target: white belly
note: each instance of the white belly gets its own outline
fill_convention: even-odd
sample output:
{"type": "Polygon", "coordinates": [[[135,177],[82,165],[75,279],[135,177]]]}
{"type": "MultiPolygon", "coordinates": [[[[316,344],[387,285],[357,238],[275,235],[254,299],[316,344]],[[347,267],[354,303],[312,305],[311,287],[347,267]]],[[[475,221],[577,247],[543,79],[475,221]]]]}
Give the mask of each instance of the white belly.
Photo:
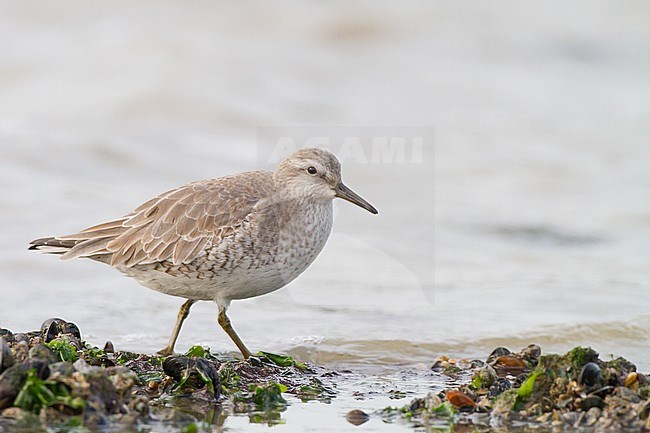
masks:
{"type": "Polygon", "coordinates": [[[212,300],[227,306],[231,300],[244,299],[269,293],[286,285],[307,269],[323,248],[331,232],[333,220],[332,202],[328,201],[314,206],[302,207],[305,211],[295,213],[279,227],[263,227],[261,222],[253,220],[234,235],[208,249],[204,255],[187,265],[173,265],[166,263],[138,266],[131,268],[117,268],[147,287],[166,294],[196,300],[212,300]]]}

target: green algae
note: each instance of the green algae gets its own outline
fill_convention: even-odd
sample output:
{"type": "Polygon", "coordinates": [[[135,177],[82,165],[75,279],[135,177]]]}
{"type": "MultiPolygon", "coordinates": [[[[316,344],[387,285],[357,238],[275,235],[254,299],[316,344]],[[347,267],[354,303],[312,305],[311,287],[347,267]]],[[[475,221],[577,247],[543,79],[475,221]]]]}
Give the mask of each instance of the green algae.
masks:
{"type": "Polygon", "coordinates": [[[533,392],[537,379],[544,373],[540,371],[533,371],[528,377],[521,385],[518,390],[518,398],[525,400],[529,398],[533,392]]]}
{"type": "Polygon", "coordinates": [[[431,426],[431,431],[444,432],[453,432],[458,413],[457,409],[448,401],[442,402],[439,398],[430,396],[424,399],[420,398],[413,400],[410,404],[400,407],[387,406],[380,411],[379,415],[384,423],[392,423],[396,421],[401,421],[413,424],[415,426],[426,424],[431,426]]]}
{"type": "Polygon", "coordinates": [[[249,391],[252,393],[252,400],[259,410],[275,410],[281,408],[286,408],[287,402],[281,394],[287,391],[287,387],[283,384],[271,382],[266,384],[250,385],[249,391]]]}
{"type": "Polygon", "coordinates": [[[565,359],[570,363],[574,370],[575,376],[574,378],[577,378],[576,370],[578,373],[582,367],[586,364],[590,362],[596,362],[599,358],[599,354],[594,350],[590,347],[586,347],[588,348],[578,346],[570,351],[565,355],[565,359]]]}
{"type": "Polygon", "coordinates": [[[519,395],[519,389],[509,389],[498,395],[493,402],[493,409],[496,413],[500,413],[502,414],[520,410],[522,408],[523,404],[519,395]]]}
{"type": "Polygon", "coordinates": [[[69,342],[65,340],[61,339],[56,339],[44,344],[46,346],[54,351],[61,361],[66,362],[74,362],[78,359],[77,348],[69,342]]]}
{"type": "Polygon", "coordinates": [[[209,349],[199,345],[193,345],[185,354],[185,356],[190,357],[194,357],[207,358],[211,357],[211,355],[209,349]]]}
{"type": "Polygon", "coordinates": [[[330,403],[337,393],[330,387],[326,385],[318,378],[311,378],[309,383],[300,387],[298,393],[299,398],[304,402],[315,400],[325,403],[330,403]]]}
{"type": "Polygon", "coordinates": [[[239,390],[241,382],[241,378],[234,369],[232,364],[224,364],[219,370],[219,377],[222,389],[222,394],[227,395],[234,390],[239,390]]]}
{"type": "Polygon", "coordinates": [[[86,406],[86,401],[81,398],[72,396],[67,386],[62,383],[50,380],[43,380],[39,378],[35,369],[32,369],[27,372],[25,382],[14,401],[14,406],[38,414],[43,407],[64,406],[75,411],[79,411],[86,406]]]}
{"type": "Polygon", "coordinates": [[[291,356],[274,354],[269,352],[259,351],[258,356],[264,361],[270,362],[274,365],[281,367],[296,367],[303,370],[307,368],[305,364],[294,360],[291,356]]]}

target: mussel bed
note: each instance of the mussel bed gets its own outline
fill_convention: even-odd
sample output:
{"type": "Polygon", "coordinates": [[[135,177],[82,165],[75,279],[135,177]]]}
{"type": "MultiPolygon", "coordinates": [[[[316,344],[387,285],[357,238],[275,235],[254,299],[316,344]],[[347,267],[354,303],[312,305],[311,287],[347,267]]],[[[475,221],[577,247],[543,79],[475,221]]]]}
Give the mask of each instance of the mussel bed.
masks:
{"type": "Polygon", "coordinates": [[[272,424],[280,421],[280,414],[288,404],[281,394],[289,393],[305,401],[315,399],[327,401],[335,394],[326,383],[333,373],[318,366],[296,362],[290,357],[262,352],[247,362],[224,356],[215,356],[206,348],[194,346],[185,355],[160,356],[117,351],[109,341],[101,350],[83,341],[78,326],[61,319],[48,319],[37,332],[16,333],[0,328],[0,431],[67,431],[78,426],[101,430],[103,426],[111,426],[110,430],[141,431],[139,426],[160,424],[188,431],[199,431],[201,427],[223,423],[226,413],[240,413],[248,415],[251,421],[272,424]]]}
{"type": "Polygon", "coordinates": [[[639,372],[634,364],[621,357],[607,361],[601,360],[598,353],[591,348],[577,347],[563,355],[543,354],[540,347],[533,344],[514,354],[504,347],[496,348],[485,360],[455,360],[442,355],[433,362],[432,371],[457,379],[463,385],[430,393],[425,397],[415,399],[406,406],[385,408],[381,413],[387,423],[397,419],[408,422],[415,426],[447,426],[450,432],[462,425],[471,426],[471,431],[478,432],[507,431],[527,431],[636,432],[650,432],[650,381],[647,376],[639,372]]]}
{"type": "MultiPolygon", "coordinates": [[[[326,403],[337,397],[337,383],[344,381],[349,371],[338,372],[311,364],[298,362],[290,357],[263,352],[246,361],[212,353],[206,348],[196,345],[183,355],[159,356],[115,350],[110,341],[101,349],[84,342],[78,326],[61,319],[49,319],[38,331],[19,333],[0,328],[0,431],[42,431],[65,432],[80,426],[93,430],[142,431],[142,426],[166,426],[182,431],[212,431],[211,426],[220,426],[231,413],[247,416],[251,422],[272,425],[283,422],[280,414],[287,409],[286,394],[292,395],[303,401],[316,400],[326,403]]],[[[414,428],[429,431],[552,431],[578,429],[585,432],[650,432],[650,380],[630,362],[622,358],[602,360],[592,348],[577,347],[563,355],[543,354],[539,346],[531,345],[516,353],[502,347],[496,348],[485,361],[437,357],[431,367],[433,393],[415,398],[403,406],[388,407],[369,414],[358,409],[350,411],[345,419],[358,426],[376,418],[384,423],[403,422],[414,428]],[[440,383],[455,384],[443,390],[440,383]]],[[[388,398],[407,401],[406,394],[392,389],[388,398]]]]}

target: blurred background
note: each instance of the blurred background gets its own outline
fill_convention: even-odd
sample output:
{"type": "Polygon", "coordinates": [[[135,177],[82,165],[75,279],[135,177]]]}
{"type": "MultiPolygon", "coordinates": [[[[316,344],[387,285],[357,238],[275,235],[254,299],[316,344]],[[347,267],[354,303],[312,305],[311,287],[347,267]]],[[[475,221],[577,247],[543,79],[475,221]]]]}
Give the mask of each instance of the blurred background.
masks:
{"type": "MultiPolygon", "coordinates": [[[[342,156],[345,182],[381,210],[377,217],[343,202],[336,204],[337,219],[331,240],[315,264],[289,287],[267,296],[233,304],[229,313],[237,330],[251,348],[283,352],[323,365],[375,369],[424,367],[439,354],[485,357],[497,344],[516,350],[536,342],[546,351],[565,350],[579,344],[591,345],[602,354],[625,355],[647,371],[650,367],[650,133],[650,5],[641,1],[361,2],[105,2],[0,2],[0,305],[0,325],[16,332],[36,329],[49,316],[77,322],[89,343],[101,345],[110,338],[117,348],[152,352],[166,345],[181,300],[154,293],[104,265],[87,261],[64,262],[27,251],[28,242],[37,237],[66,234],[122,215],[161,192],[184,183],[267,166],[268,149],[259,132],[269,125],[300,135],[344,135],[349,130],[367,140],[376,135],[410,136],[415,127],[425,129],[424,156],[418,163],[374,163],[342,156]]],[[[216,305],[196,304],[183,329],[177,349],[205,343],[215,351],[236,351],[216,322],[216,305]]]]}

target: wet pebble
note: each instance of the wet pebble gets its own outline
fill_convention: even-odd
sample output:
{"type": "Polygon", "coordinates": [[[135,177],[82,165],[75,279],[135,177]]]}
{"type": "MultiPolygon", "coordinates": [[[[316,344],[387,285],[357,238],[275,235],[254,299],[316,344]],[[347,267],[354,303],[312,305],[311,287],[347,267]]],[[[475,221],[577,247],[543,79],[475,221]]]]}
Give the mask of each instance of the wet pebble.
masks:
{"type": "Polygon", "coordinates": [[[584,418],[584,424],[589,427],[593,426],[596,424],[602,413],[601,409],[597,407],[591,407],[587,412],[584,418]]]}
{"type": "Polygon", "coordinates": [[[14,341],[17,343],[23,342],[29,344],[29,339],[27,335],[23,333],[16,333],[18,334],[14,334],[14,341]]]}
{"type": "Polygon", "coordinates": [[[363,424],[370,420],[370,416],[362,410],[356,409],[351,411],[346,414],[346,420],[352,424],[358,426],[363,424]]]}
{"type": "Polygon", "coordinates": [[[9,419],[18,420],[22,419],[27,413],[26,411],[20,408],[16,407],[10,407],[0,412],[0,417],[9,419]]]}

